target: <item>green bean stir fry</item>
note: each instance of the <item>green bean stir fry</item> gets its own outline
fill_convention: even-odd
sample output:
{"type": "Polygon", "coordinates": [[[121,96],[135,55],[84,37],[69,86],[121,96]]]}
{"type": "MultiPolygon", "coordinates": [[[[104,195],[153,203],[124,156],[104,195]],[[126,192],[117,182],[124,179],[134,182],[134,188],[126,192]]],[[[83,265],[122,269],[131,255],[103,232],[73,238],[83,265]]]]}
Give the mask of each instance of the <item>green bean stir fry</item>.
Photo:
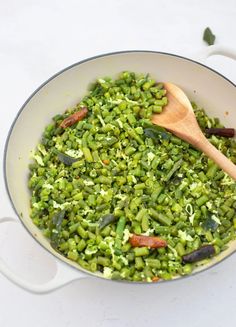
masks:
{"type": "MultiPolygon", "coordinates": [[[[131,72],[122,72],[117,79],[106,78],[98,79],[86,96],[75,107],[53,117],[53,121],[45,128],[41,141],[33,155],[34,161],[30,166],[29,187],[32,193],[31,202],[31,217],[33,221],[50,241],[53,248],[85,269],[111,279],[123,279],[131,281],[152,282],[162,279],[168,280],[180,275],[190,274],[197,265],[206,263],[214,256],[227,248],[229,242],[236,237],[236,183],[213,162],[193,147],[160,127],[152,125],[150,119],[153,113],[159,114],[167,103],[166,90],[151,77],[131,72]]],[[[236,164],[236,144],[233,139],[211,134],[206,134],[211,143],[236,164]]],[[[223,128],[218,119],[208,117],[204,111],[193,104],[195,115],[203,131],[210,128],[223,128]]]]}

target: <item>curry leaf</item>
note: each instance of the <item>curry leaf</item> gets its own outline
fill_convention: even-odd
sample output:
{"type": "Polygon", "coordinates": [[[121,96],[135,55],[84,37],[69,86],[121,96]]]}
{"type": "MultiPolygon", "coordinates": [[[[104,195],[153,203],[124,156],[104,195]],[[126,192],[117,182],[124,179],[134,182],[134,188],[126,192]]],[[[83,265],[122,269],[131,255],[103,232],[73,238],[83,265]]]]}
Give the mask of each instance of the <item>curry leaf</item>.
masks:
{"type": "Polygon", "coordinates": [[[116,217],[112,214],[106,214],[108,215],[104,215],[103,218],[102,216],[99,222],[99,227],[100,231],[102,229],[109,224],[115,221],[116,219],[116,217]]]}
{"type": "Polygon", "coordinates": [[[60,161],[66,165],[69,166],[73,164],[75,162],[79,160],[80,159],[74,158],[61,152],[58,152],[57,154],[59,161],[60,161]]]}
{"type": "Polygon", "coordinates": [[[214,35],[209,27],[208,27],[204,30],[203,39],[208,45],[213,45],[215,41],[215,35],[214,35]]]}
{"type": "Polygon", "coordinates": [[[182,159],[181,159],[177,161],[169,172],[165,177],[165,179],[164,177],[165,181],[171,180],[170,179],[174,174],[181,166],[183,161],[182,159]]]}
{"type": "Polygon", "coordinates": [[[164,128],[157,126],[154,127],[145,128],[144,130],[144,134],[148,137],[152,138],[153,140],[158,141],[160,138],[169,140],[171,136],[171,134],[167,132],[164,128]]]}
{"type": "Polygon", "coordinates": [[[206,219],[202,224],[202,227],[206,230],[215,231],[218,227],[218,223],[209,215],[206,219]]]}
{"type": "Polygon", "coordinates": [[[51,245],[55,248],[57,248],[59,244],[60,239],[60,235],[62,224],[62,222],[65,216],[65,210],[63,210],[58,212],[52,217],[50,226],[51,236],[51,245]]]}
{"type": "Polygon", "coordinates": [[[184,175],[180,176],[176,175],[172,178],[171,179],[172,184],[176,185],[180,184],[183,179],[184,179],[184,175]]]}

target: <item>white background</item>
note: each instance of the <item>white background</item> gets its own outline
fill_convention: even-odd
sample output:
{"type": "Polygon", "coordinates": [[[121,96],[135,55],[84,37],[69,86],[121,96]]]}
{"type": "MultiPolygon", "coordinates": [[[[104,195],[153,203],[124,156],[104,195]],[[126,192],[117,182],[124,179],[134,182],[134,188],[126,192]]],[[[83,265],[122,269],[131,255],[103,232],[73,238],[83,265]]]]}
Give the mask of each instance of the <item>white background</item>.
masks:
{"type": "MultiPolygon", "coordinates": [[[[166,0],[119,0],[115,1],[103,0],[64,0],[44,1],[22,0],[0,0],[0,115],[0,154],[1,166],[5,140],[11,123],[20,107],[29,95],[45,80],[62,68],[87,57],[107,52],[128,49],[146,49],[170,52],[187,56],[206,47],[202,40],[202,32],[206,26],[210,26],[216,35],[216,43],[236,47],[235,39],[236,25],[236,0],[180,0],[176,1],[166,0]]],[[[103,281],[92,278],[77,281],[51,294],[38,296],[30,294],[18,288],[0,274],[0,327],[27,326],[42,327],[55,326],[59,327],[63,326],[137,326],[199,326],[234,326],[236,322],[235,306],[236,300],[236,264],[234,255],[224,262],[210,270],[193,277],[161,285],[156,284],[150,286],[122,285],[103,281]]],[[[30,281],[43,282],[51,278],[55,271],[53,258],[31,239],[22,227],[10,224],[2,225],[0,227],[0,254],[16,272],[30,281]]],[[[236,62],[215,56],[206,63],[223,73],[236,83],[236,62]]],[[[13,215],[5,192],[2,171],[0,177],[0,202],[1,216],[13,215]]]]}

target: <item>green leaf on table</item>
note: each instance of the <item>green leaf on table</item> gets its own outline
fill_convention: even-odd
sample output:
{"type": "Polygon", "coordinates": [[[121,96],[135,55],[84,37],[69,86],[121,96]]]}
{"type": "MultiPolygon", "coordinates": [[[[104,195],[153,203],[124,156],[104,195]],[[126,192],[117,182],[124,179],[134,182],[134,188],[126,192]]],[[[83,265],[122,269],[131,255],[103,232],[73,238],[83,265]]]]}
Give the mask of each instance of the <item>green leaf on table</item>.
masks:
{"type": "Polygon", "coordinates": [[[214,35],[209,27],[208,27],[204,30],[203,39],[208,45],[213,45],[215,41],[215,37],[216,39],[215,35],[214,35]]]}

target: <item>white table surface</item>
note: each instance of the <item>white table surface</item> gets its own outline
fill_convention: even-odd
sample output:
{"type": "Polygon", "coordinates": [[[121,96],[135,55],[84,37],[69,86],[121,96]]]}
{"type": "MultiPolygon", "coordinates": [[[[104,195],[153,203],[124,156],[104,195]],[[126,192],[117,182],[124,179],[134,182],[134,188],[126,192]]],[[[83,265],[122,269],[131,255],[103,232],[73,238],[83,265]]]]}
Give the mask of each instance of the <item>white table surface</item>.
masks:
{"type": "MultiPolygon", "coordinates": [[[[150,49],[186,55],[190,52],[199,51],[206,46],[202,40],[202,32],[206,26],[210,26],[216,35],[216,43],[236,47],[235,39],[236,25],[236,0],[181,0],[177,1],[165,0],[120,0],[114,1],[104,0],[44,1],[24,0],[0,0],[0,84],[1,88],[0,123],[0,158],[2,166],[4,144],[11,123],[20,107],[29,95],[46,79],[64,67],[87,57],[107,52],[128,49],[150,49]]],[[[149,326],[153,324],[164,327],[195,326],[234,326],[236,322],[235,304],[236,300],[236,259],[235,254],[217,266],[196,276],[176,282],[150,286],[124,285],[93,279],[86,279],[75,282],[51,294],[41,295],[30,294],[14,285],[0,274],[0,327],[27,326],[41,327],[56,326],[84,326],[149,326]]],[[[54,272],[53,258],[31,239],[22,227],[10,224],[1,224],[0,229],[0,254],[7,262],[12,269],[31,281],[43,282],[51,278],[54,272]]],[[[216,56],[207,62],[210,66],[223,73],[236,83],[236,63],[228,59],[216,56]]],[[[14,215],[8,201],[4,187],[2,171],[0,177],[0,200],[1,216],[14,215]]]]}

